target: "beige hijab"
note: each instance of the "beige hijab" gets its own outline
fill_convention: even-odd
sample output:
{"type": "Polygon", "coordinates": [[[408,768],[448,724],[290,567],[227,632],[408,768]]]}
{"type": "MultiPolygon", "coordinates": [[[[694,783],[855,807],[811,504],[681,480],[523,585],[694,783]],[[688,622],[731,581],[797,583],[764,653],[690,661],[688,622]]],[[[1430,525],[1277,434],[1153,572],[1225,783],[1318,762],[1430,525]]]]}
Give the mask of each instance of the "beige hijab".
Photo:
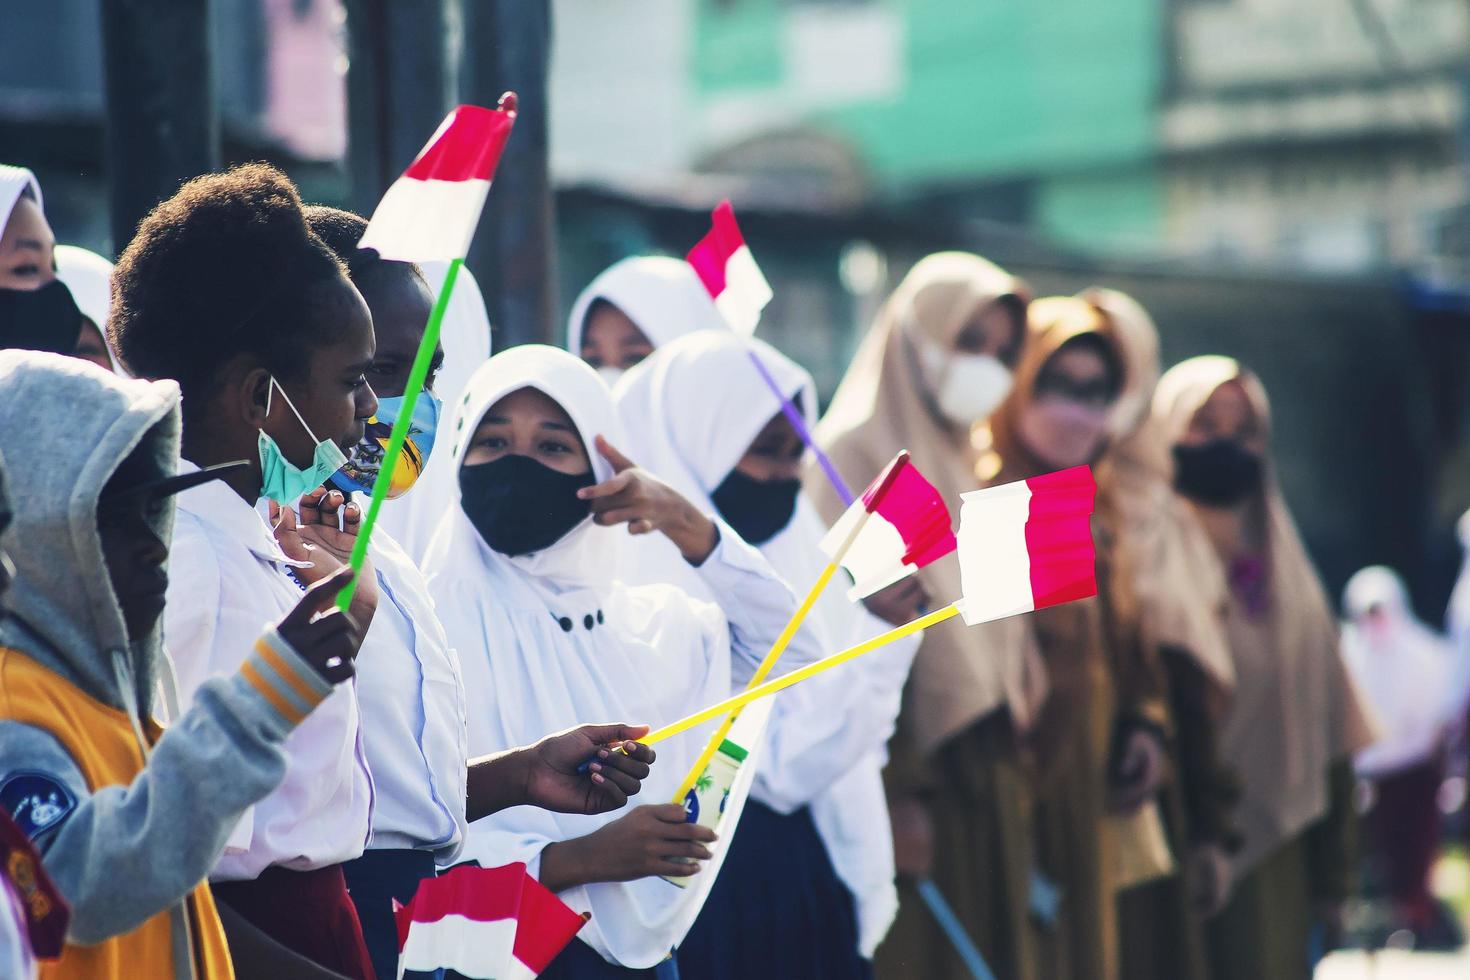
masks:
{"type": "MultiPolygon", "coordinates": [[[[1239,877],[1328,811],[1328,767],[1372,743],[1376,734],[1367,709],[1338,655],[1338,628],[1315,572],[1284,501],[1274,473],[1268,465],[1260,502],[1264,514],[1268,608],[1253,617],[1232,593],[1226,607],[1227,636],[1237,677],[1233,702],[1221,732],[1221,755],[1240,773],[1245,789],[1237,817],[1246,842],[1233,861],[1239,877]]],[[[1160,379],[1151,410],[1168,447],[1177,444],[1200,408],[1221,385],[1239,383],[1263,426],[1269,427],[1270,407],[1262,384],[1232,358],[1211,356],[1192,358],[1172,368],[1160,379]]],[[[1217,553],[1219,575],[1227,577],[1227,569],[1217,553]]]]}
{"type": "Polygon", "coordinates": [[[1149,408],[1160,376],[1159,333],[1146,311],[1131,297],[1113,290],[1091,289],[1079,296],[1108,316],[1125,363],[1125,388],[1114,410],[1114,444],[1096,469],[1099,482],[1099,514],[1109,528],[1115,574],[1126,582],[1137,606],[1138,624],[1144,643],[1152,648],[1173,647],[1188,653],[1215,685],[1223,704],[1234,685],[1234,669],[1225,635],[1226,583],[1212,546],[1184,500],[1172,492],[1169,447],[1149,408]]]}
{"type": "MultiPolygon", "coordinates": [[[[816,437],[855,493],[871,480],[898,450],[905,449],[958,515],[959,494],[979,487],[974,468],[980,456],[967,429],[952,425],[941,416],[920,367],[915,342],[926,340],[953,350],[959,334],[978,311],[1005,297],[1028,301],[1026,285],[988,261],[968,253],[948,252],[926,256],[910,271],[880,311],[816,431],[816,437]]],[[[1024,724],[1045,692],[1032,689],[1043,674],[1026,668],[1028,659],[1020,650],[1005,658],[986,655],[958,619],[927,630],[906,690],[900,735],[923,755],[982,716],[1008,703],[1024,724]]],[[[958,561],[952,556],[924,568],[919,577],[936,607],[961,597],[958,561]]],[[[811,468],[805,486],[824,519],[830,523],[843,511],[843,503],[818,469],[811,468]]]]}

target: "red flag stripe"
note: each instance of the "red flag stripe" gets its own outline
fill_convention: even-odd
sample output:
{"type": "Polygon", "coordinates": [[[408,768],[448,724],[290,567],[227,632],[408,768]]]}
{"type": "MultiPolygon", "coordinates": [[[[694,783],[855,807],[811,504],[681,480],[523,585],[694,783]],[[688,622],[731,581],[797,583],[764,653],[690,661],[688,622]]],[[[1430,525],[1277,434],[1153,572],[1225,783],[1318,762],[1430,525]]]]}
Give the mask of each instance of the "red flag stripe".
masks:
{"type": "Polygon", "coordinates": [[[727,200],[722,202],[713,210],[711,230],[689,252],[686,257],[710,295],[715,298],[725,291],[726,283],[726,266],[729,260],[745,243],[736,221],[731,203],[727,200]]]}
{"type": "Polygon", "coordinates": [[[586,919],[569,908],[553,893],[534,878],[527,876],[521,896],[520,927],[517,931],[514,943],[514,957],[538,974],[546,969],[550,963],[566,946],[585,923],[586,919]]]}
{"type": "Polygon", "coordinates": [[[1092,536],[1091,517],[1094,507],[1096,484],[1089,467],[1080,466],[1025,481],[1031,493],[1025,539],[1030,561],[1030,581],[1035,608],[1042,608],[1092,596],[1097,593],[1095,570],[1095,550],[1092,536]]]}
{"type": "Polygon", "coordinates": [[[428,145],[404,172],[403,176],[411,179],[448,181],[491,180],[514,122],[514,116],[504,111],[471,105],[461,105],[455,109],[428,145]]]}

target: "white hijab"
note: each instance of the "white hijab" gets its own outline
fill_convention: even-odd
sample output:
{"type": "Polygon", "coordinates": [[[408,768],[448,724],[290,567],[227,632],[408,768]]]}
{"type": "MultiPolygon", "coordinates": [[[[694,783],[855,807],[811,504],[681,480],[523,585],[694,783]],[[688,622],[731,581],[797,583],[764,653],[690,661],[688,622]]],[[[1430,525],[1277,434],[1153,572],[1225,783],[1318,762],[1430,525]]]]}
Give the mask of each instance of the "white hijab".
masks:
{"type": "Polygon", "coordinates": [[[24,195],[28,195],[34,199],[38,207],[44,208],[40,186],[33,173],[27,168],[0,163],[0,233],[2,233],[18,200],[24,195]]]}
{"type": "Polygon", "coordinates": [[[580,358],[587,316],[594,302],[601,299],[614,305],[633,321],[656,348],[687,334],[703,330],[728,331],[729,327],[687,262],[667,256],[638,256],[623,259],[603,271],[583,290],[574,303],[568,322],[567,350],[580,358]]]}
{"type": "MultiPolygon", "coordinates": [[[[721,611],[668,586],[625,587],[617,572],[629,542],[624,527],[602,528],[588,518],[544,552],[509,559],[487,547],[461,509],[458,488],[429,548],[425,568],[436,605],[462,663],[469,709],[469,748],[476,755],[522,745],[577,724],[611,719],[660,726],[730,694],[730,632],[721,611]]],[[[469,380],[446,433],[456,474],[478,422],[500,397],[528,387],[546,393],[565,409],[582,436],[599,482],[611,477],[611,468],[591,446],[598,433],[617,445],[623,440],[609,391],[594,371],[574,356],[554,348],[529,344],[490,358],[469,380]]],[[[697,914],[707,887],[682,889],[657,877],[628,882],[581,885],[560,895],[573,910],[592,914],[579,937],[610,961],[632,968],[652,968],[680,942],[697,914]]],[[[549,843],[582,837],[623,815],[569,816],[522,805],[472,823],[463,856],[490,867],[523,860],[538,875],[541,850],[549,843]]],[[[712,731],[713,723],[659,744],[657,764],[632,805],[668,802],[712,731]]],[[[748,775],[732,789],[725,818],[737,820],[750,784],[748,775]]],[[[719,846],[693,882],[714,880],[723,852],[719,846]]]]}
{"type": "Polygon", "coordinates": [[[78,246],[60,244],[55,247],[56,272],[59,279],[65,284],[82,314],[94,324],[102,335],[114,374],[123,377],[131,377],[119,365],[108,329],[110,306],[110,278],[115,264],[99,254],[78,246]]]}
{"type": "Polygon", "coordinates": [[[1350,579],[1344,591],[1344,611],[1348,620],[1343,631],[1343,655],[1357,685],[1373,708],[1381,726],[1381,738],[1356,754],[1358,772],[1370,776],[1385,775],[1430,759],[1438,749],[1447,723],[1445,693],[1451,679],[1453,661],[1448,643],[1414,616],[1402,578],[1384,566],[1372,566],[1361,570],[1350,579]],[[1380,612],[1376,621],[1368,621],[1367,614],[1375,608],[1380,612]]]}
{"type": "MultiPolygon", "coordinates": [[[[421,565],[433,534],[447,509],[458,506],[456,469],[452,460],[452,434],[450,430],[455,405],[459,403],[471,375],[490,357],[491,327],[481,291],[470,269],[461,267],[441,328],[440,342],[444,353],[443,367],[435,381],[434,393],[444,402],[435,443],[418,481],[405,495],[384,505],[378,520],[415,563],[421,565]]],[[[436,298],[445,276],[448,262],[433,261],[420,264],[430,290],[436,298]]]]}
{"type": "MultiPolygon", "coordinates": [[[[808,681],[772,699],[777,714],[757,774],[756,797],[783,812],[798,801],[809,801],[812,815],[838,874],[856,898],[860,951],[870,958],[897,913],[893,857],[881,779],[885,745],[897,716],[902,685],[920,639],[914,638],[827,675],[808,681]]],[[[785,396],[801,407],[810,425],[815,415],[815,385],[809,373],[767,343],[726,332],[706,331],[674,340],[628,372],[614,392],[629,441],[626,452],[638,463],[712,513],[717,511],[710,497],[782,405],[749,359],[754,350],[785,396]]],[[[758,549],[800,596],[816,579],[827,562],[818,545],[827,529],[803,492],[789,524],[758,549]]],[[[802,629],[814,635],[824,652],[830,654],[890,628],[845,598],[843,586],[833,584],[824,593],[802,629]]],[[[674,549],[640,549],[631,576],[640,581],[675,581],[695,595],[707,594],[674,549]]]]}

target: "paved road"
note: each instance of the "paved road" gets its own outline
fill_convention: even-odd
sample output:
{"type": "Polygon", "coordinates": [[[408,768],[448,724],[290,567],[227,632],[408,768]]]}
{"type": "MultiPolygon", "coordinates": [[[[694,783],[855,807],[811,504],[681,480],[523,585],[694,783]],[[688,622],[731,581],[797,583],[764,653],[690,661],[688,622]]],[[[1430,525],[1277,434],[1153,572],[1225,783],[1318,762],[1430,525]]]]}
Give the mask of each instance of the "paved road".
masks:
{"type": "Polygon", "coordinates": [[[1470,950],[1456,954],[1417,954],[1394,951],[1384,951],[1372,956],[1360,953],[1341,953],[1332,955],[1320,965],[1314,980],[1467,980],[1470,976],[1470,950]]]}

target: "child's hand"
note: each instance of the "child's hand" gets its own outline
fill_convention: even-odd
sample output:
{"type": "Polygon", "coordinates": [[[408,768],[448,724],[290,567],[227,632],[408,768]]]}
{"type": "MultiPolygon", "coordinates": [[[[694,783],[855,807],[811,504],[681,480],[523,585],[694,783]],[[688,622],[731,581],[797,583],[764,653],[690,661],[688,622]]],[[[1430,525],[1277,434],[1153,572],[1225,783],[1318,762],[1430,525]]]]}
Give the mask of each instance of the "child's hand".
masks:
{"type": "Polygon", "coordinates": [[[718,533],[713,522],[675,490],[639,468],[600,435],[595,440],[597,450],[613,467],[615,475],[607,481],[578,491],[579,498],[591,501],[595,522],[606,527],[626,523],[630,534],[639,535],[657,531],[669,538],[691,565],[701,565],[711,554],[718,542],[718,533]]]}
{"type": "Polygon", "coordinates": [[[287,643],[327,681],[336,684],[349,679],[355,672],[354,659],[362,643],[363,631],[351,614],[342,613],[335,605],[336,595],[351,578],[350,568],[342,565],[334,573],[323,578],[310,587],[294,607],[277,625],[277,630],[287,643]]]}
{"type": "Polygon", "coordinates": [[[651,747],[632,740],[647,734],[648,726],[608,725],[585,725],[545,738],[527,749],[526,802],[554,811],[568,813],[597,814],[619,809],[641,790],[641,781],[648,776],[656,755],[651,747]]]}
{"type": "Polygon", "coordinates": [[[686,821],[686,812],[681,804],[667,803],[640,806],[582,839],[588,845],[587,852],[597,881],[626,881],[655,876],[690,876],[700,871],[700,865],[683,859],[708,860],[713,856],[707,845],[717,840],[713,829],[686,821]]]}
{"type": "MultiPolygon", "coordinates": [[[[294,569],[299,579],[309,587],[347,566],[360,522],[356,504],[347,504],[343,512],[348,531],[337,530],[338,509],[343,507],[342,495],[336,491],[318,490],[301,499],[302,519],[290,508],[271,502],[269,512],[274,535],[282,550],[291,560],[311,563],[310,567],[294,569]],[[324,496],[336,495],[336,501],[322,502],[324,496]]],[[[377,579],[370,560],[365,562],[349,610],[365,630],[372,620],[378,601],[377,579]]]]}

